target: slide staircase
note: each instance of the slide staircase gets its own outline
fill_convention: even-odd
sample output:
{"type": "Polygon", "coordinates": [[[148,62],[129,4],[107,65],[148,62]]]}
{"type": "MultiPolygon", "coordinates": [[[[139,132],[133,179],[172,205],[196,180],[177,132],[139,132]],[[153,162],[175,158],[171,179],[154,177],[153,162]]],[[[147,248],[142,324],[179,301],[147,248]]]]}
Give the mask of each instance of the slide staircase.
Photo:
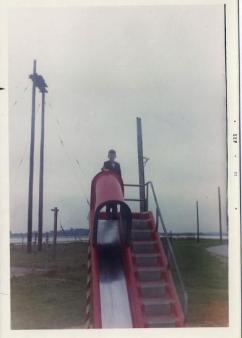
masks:
{"type": "Polygon", "coordinates": [[[132,243],[131,248],[136,280],[136,286],[138,290],[143,317],[144,327],[170,327],[183,326],[184,322],[184,314],[178,297],[176,292],[176,288],[174,284],[169,265],[160,237],[155,228],[153,215],[150,211],[142,214],[141,213],[133,215],[132,229],[132,243]]]}

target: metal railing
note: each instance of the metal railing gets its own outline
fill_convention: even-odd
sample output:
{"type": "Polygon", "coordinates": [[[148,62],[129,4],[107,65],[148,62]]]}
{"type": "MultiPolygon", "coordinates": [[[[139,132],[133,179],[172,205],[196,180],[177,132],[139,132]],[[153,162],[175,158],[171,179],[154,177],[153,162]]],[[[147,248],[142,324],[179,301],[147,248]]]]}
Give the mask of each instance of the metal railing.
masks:
{"type": "MultiPolygon", "coordinates": [[[[164,239],[166,243],[167,256],[170,267],[172,267],[174,272],[176,275],[178,284],[181,291],[180,298],[184,313],[186,318],[188,307],[188,297],[187,292],[185,288],[180,269],[179,268],[174,251],[170,238],[169,234],[167,231],[162,215],[154,188],[153,183],[149,181],[145,183],[145,203],[146,211],[150,210],[149,209],[149,188],[151,189],[152,195],[155,203],[156,213],[155,217],[156,227],[156,231],[160,230],[159,229],[159,220],[163,229],[162,239],[164,239]]],[[[124,186],[129,187],[139,187],[142,185],[136,184],[124,184],[124,186]]],[[[125,201],[142,201],[139,199],[133,199],[125,198],[125,201]]]]}
{"type": "MultiPolygon", "coordinates": [[[[146,199],[141,199],[129,198],[125,198],[125,201],[131,201],[138,202],[145,201],[146,203],[146,199]]],[[[124,184],[125,187],[137,187],[139,188],[143,186],[139,184],[138,184],[124,184]]]]}

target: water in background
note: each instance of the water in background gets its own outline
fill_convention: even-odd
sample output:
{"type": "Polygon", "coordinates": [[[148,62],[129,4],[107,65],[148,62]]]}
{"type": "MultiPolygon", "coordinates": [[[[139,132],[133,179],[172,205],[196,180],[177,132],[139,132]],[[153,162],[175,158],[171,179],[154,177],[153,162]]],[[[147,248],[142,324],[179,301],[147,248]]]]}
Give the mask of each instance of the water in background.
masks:
{"type": "MultiPolygon", "coordinates": [[[[57,243],[65,243],[78,241],[81,242],[87,242],[88,240],[88,236],[77,237],[73,236],[58,236],[57,239],[57,243]]],[[[10,237],[10,243],[17,244],[27,244],[27,236],[22,236],[24,237],[10,237]]],[[[52,244],[51,243],[53,242],[53,238],[54,237],[50,236],[48,238],[48,243],[52,244]]],[[[43,237],[43,243],[46,243],[46,240],[44,236],[43,237]]],[[[33,244],[35,241],[33,237],[32,242],[33,244]]]]}
{"type": "MultiPolygon", "coordinates": [[[[57,243],[61,243],[78,242],[87,242],[88,240],[88,235],[86,236],[57,236],[57,243]]],[[[10,239],[10,243],[21,244],[27,244],[27,236],[23,234],[22,238],[21,236],[14,237],[16,236],[11,236],[10,239]]],[[[181,238],[186,239],[190,238],[191,239],[196,239],[196,234],[188,234],[190,235],[184,234],[170,234],[168,235],[175,239],[181,238]]],[[[200,239],[220,239],[219,235],[215,234],[200,234],[200,239]]],[[[52,244],[53,240],[53,236],[49,235],[48,238],[48,243],[52,244]]],[[[222,238],[225,240],[229,239],[228,238],[227,234],[223,234],[222,238]]],[[[47,237],[43,236],[43,243],[46,243],[46,238],[47,237]]],[[[34,235],[32,241],[34,244],[35,242],[34,235]]]]}

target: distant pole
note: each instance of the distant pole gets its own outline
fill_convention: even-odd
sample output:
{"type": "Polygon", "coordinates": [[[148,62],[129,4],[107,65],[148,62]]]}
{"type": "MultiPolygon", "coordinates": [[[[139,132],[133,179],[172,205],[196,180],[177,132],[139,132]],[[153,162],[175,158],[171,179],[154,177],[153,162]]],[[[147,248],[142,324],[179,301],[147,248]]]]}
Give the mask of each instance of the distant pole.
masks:
{"type": "Polygon", "coordinates": [[[219,228],[220,238],[220,242],[222,242],[222,222],[221,207],[221,198],[220,187],[218,187],[218,197],[219,213],[219,228]]]}
{"type": "Polygon", "coordinates": [[[36,247],[37,243],[37,232],[34,232],[34,244],[36,247]]]}
{"type": "Polygon", "coordinates": [[[140,188],[139,186],[140,198],[140,212],[141,212],[145,211],[146,207],[145,206],[145,181],[144,168],[143,153],[143,149],[142,130],[142,123],[141,118],[138,118],[137,116],[137,140],[138,160],[139,178],[139,182],[140,188]]]}
{"type": "Polygon", "coordinates": [[[199,236],[200,232],[199,226],[200,228],[199,223],[199,212],[198,201],[196,201],[196,209],[197,223],[197,242],[198,244],[200,240],[199,236]]]}
{"type": "Polygon", "coordinates": [[[21,236],[22,242],[22,248],[24,248],[24,234],[22,232],[21,236]]]}
{"type": "Polygon", "coordinates": [[[49,234],[50,233],[46,232],[45,236],[46,244],[47,249],[48,248],[49,240],[49,234]]]}
{"type": "Polygon", "coordinates": [[[57,221],[58,213],[59,209],[56,207],[50,210],[54,212],[54,226],[53,241],[53,256],[55,259],[56,255],[56,247],[57,231],[57,221]]]}
{"type": "Polygon", "coordinates": [[[39,201],[38,230],[38,250],[41,251],[42,249],[43,219],[43,188],[44,168],[44,136],[45,128],[44,130],[45,122],[45,91],[43,88],[42,95],[42,104],[41,125],[41,130],[40,151],[40,162],[39,183],[39,201]]]}
{"type": "Polygon", "coordinates": [[[31,131],[30,150],[30,154],[29,175],[29,181],[28,202],[28,222],[27,241],[27,251],[29,254],[32,250],[32,222],[33,200],[33,185],[34,155],[34,151],[35,129],[35,105],[36,87],[35,83],[36,69],[36,60],[34,60],[33,65],[33,74],[29,76],[31,78],[33,82],[32,91],[32,105],[31,126],[31,131]]]}

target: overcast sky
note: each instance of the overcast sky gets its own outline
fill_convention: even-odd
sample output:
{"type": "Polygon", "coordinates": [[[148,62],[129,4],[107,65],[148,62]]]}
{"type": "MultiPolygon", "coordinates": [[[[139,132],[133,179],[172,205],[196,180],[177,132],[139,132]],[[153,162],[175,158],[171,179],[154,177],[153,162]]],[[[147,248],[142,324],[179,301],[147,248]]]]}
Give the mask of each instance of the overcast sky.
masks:
{"type": "MultiPolygon", "coordinates": [[[[138,183],[136,132],[136,116],[142,117],[144,155],[150,158],[146,166],[146,179],[154,182],[164,219],[169,230],[180,231],[195,231],[195,201],[199,201],[201,231],[218,231],[218,208],[217,187],[221,186],[223,227],[226,228],[226,133],[223,5],[213,6],[106,7],[88,8],[32,9],[10,10],[9,15],[9,81],[11,200],[11,230],[15,232],[25,232],[27,228],[27,213],[31,101],[31,81],[28,77],[33,67],[33,59],[37,58],[37,72],[43,75],[48,85],[48,93],[46,99],[46,111],[44,205],[44,231],[52,229],[53,216],[50,209],[57,205],[60,209],[60,223],[64,228],[75,227],[87,227],[88,206],[86,200],[89,196],[91,179],[100,169],[110,147],[116,149],[125,183],[138,183]]],[[[40,97],[38,92],[36,108],[36,127],[33,228],[37,230],[39,154],[40,97]]]]}

